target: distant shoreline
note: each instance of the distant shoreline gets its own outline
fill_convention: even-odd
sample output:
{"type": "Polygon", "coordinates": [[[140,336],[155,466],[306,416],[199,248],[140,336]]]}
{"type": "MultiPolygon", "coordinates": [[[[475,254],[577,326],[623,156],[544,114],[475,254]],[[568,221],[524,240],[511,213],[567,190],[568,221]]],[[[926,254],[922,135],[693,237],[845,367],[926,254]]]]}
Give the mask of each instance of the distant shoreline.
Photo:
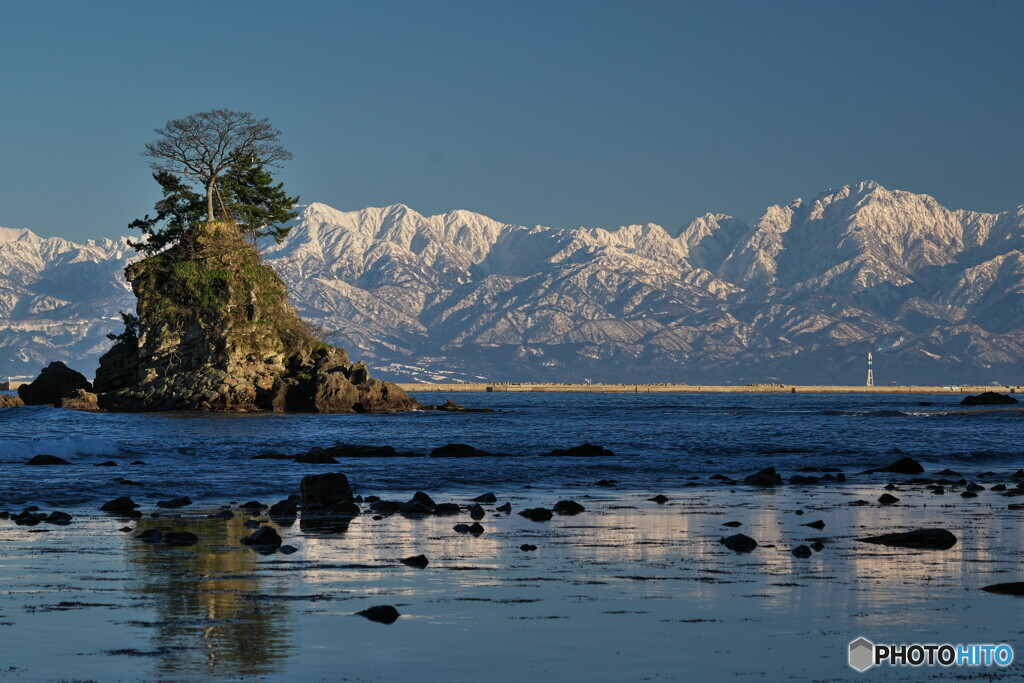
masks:
{"type": "Polygon", "coordinates": [[[1007,394],[1024,393],[1024,386],[965,385],[961,386],[863,386],[760,384],[738,386],[722,385],[652,384],[571,384],[537,383],[397,383],[400,388],[411,393],[429,393],[450,392],[473,393],[750,393],[767,394],[771,393],[788,394],[796,393],[833,394],[943,394],[947,395],[976,394],[989,391],[1007,394]]]}

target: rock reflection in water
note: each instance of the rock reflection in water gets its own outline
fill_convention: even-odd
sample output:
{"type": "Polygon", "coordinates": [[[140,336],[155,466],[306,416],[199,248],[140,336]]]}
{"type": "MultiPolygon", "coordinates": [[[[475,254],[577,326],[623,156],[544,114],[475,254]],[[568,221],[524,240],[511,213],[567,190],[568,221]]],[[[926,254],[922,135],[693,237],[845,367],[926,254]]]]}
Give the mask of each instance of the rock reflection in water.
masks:
{"type": "Polygon", "coordinates": [[[200,519],[145,519],[139,521],[138,531],[155,528],[192,531],[202,539],[194,546],[181,549],[145,543],[130,537],[126,539],[126,554],[129,564],[137,569],[137,582],[128,589],[155,598],[156,621],[139,624],[152,629],[152,649],[169,653],[156,664],[158,675],[183,674],[217,677],[267,675],[281,672],[292,645],[292,625],[288,602],[265,597],[286,594],[285,579],[271,579],[258,573],[258,557],[249,550],[239,545],[239,538],[250,531],[243,524],[245,517],[237,516],[230,520],[200,519]]]}

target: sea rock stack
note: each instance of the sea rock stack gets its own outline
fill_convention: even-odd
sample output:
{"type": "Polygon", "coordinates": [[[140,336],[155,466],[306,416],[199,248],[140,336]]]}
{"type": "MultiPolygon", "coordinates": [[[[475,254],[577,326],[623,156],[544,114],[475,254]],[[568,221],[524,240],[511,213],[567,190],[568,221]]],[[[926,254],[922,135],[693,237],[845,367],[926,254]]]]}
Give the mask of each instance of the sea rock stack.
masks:
{"type": "Polygon", "coordinates": [[[226,411],[371,412],[409,410],[419,405],[395,384],[371,378],[364,362],[351,363],[345,350],[322,343],[289,303],[285,285],[233,223],[218,221],[188,231],[176,246],[127,266],[125,274],[137,298],[137,320],[129,322],[111,350],[101,358],[94,385],[100,409],[122,411],[186,410],[193,411],[226,411]]]}

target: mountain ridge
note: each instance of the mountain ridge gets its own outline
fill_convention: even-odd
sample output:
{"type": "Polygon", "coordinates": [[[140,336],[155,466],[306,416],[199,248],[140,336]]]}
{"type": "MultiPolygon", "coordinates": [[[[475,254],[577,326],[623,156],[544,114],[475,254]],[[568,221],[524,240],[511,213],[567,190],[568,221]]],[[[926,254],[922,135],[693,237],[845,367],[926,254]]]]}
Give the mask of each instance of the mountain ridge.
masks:
{"type": "MultiPolygon", "coordinates": [[[[481,379],[516,381],[638,381],[862,383],[865,353],[876,353],[876,376],[908,383],[1007,381],[1024,370],[1024,346],[1018,339],[1024,324],[1024,206],[996,214],[946,208],[929,195],[887,189],[872,180],[824,191],[811,200],[772,205],[751,225],[725,214],[707,213],[672,231],[655,224],[570,229],[513,225],[464,209],[426,217],[403,204],[344,212],[319,202],[305,206],[284,243],[263,245],[264,259],[280,273],[300,314],[334,333],[336,343],[356,351],[389,378],[410,380],[481,379]]],[[[45,360],[65,360],[90,373],[91,358],[127,302],[122,269],[135,255],[124,239],[75,242],[0,227],[0,331],[0,374],[33,374],[45,360]]]]}

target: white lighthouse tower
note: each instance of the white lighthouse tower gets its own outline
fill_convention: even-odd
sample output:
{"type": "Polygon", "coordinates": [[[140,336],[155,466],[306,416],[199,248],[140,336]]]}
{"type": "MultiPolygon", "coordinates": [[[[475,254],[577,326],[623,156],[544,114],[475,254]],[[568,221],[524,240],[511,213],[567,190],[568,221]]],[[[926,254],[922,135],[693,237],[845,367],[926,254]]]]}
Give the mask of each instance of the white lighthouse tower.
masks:
{"type": "Polygon", "coordinates": [[[874,387],[873,365],[873,358],[870,352],[867,355],[867,374],[866,387],[874,387]]]}

